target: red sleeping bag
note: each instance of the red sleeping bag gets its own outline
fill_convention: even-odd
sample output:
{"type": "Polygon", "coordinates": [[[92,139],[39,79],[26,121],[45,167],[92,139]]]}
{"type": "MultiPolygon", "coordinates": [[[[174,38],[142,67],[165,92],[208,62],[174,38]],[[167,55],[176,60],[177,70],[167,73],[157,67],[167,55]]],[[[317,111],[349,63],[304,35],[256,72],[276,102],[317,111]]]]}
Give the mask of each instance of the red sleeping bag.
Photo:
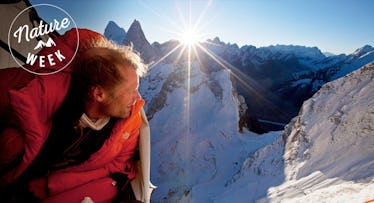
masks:
{"type": "MultiPolygon", "coordinates": [[[[0,125],[1,129],[0,138],[0,185],[4,186],[12,182],[24,172],[36,156],[47,138],[52,125],[52,117],[62,103],[67,93],[70,82],[70,72],[73,66],[74,61],[64,69],[56,73],[48,75],[38,75],[32,74],[20,68],[9,68],[0,70],[0,125]],[[14,163],[17,158],[18,163],[9,167],[10,162],[14,163]]],[[[142,123],[140,111],[145,101],[140,99],[133,107],[130,117],[118,121],[115,125],[109,138],[104,142],[103,146],[86,161],[81,164],[50,173],[48,177],[48,191],[49,197],[43,201],[60,202],[81,202],[87,195],[95,202],[101,202],[110,201],[117,192],[108,174],[116,172],[125,172],[130,179],[135,177],[135,165],[130,159],[138,145],[139,129],[142,123]],[[125,133],[131,136],[123,136],[125,133]]],[[[76,44],[76,31],[74,28],[55,40],[58,47],[67,56],[74,55],[76,44]],[[63,41],[62,45],[57,41],[63,41]]],[[[83,51],[88,48],[92,39],[104,38],[101,34],[85,29],[79,29],[79,48],[77,56],[83,51]]],[[[37,72],[45,71],[39,67],[27,66],[30,70],[37,72]]],[[[57,47],[44,48],[41,52],[48,52],[57,47]]],[[[50,70],[54,67],[45,67],[50,70]]],[[[33,186],[38,188],[37,184],[33,186]]]]}

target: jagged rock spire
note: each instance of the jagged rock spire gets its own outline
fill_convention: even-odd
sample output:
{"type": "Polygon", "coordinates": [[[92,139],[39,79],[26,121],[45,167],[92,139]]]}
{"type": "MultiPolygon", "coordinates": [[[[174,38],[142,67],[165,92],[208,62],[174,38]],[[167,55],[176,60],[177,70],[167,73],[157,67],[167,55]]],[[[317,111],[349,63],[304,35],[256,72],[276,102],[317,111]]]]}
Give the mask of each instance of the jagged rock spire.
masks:
{"type": "Polygon", "coordinates": [[[154,50],[146,38],[142,29],[139,21],[135,19],[131,25],[129,29],[123,42],[123,44],[128,45],[132,44],[134,47],[134,49],[140,53],[142,58],[147,62],[149,62],[153,59],[154,59],[156,55],[154,50]]]}

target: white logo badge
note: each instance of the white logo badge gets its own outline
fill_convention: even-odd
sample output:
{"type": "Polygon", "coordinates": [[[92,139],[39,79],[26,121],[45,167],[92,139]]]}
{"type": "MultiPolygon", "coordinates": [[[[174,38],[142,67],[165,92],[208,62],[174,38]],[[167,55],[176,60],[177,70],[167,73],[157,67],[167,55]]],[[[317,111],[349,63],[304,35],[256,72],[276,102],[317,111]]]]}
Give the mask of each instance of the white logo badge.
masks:
{"type": "Polygon", "coordinates": [[[10,52],[15,61],[24,69],[29,72],[40,75],[47,75],[59,72],[68,66],[74,58],[78,50],[79,44],[79,33],[75,22],[71,16],[63,9],[57,6],[49,4],[38,4],[26,8],[19,13],[12,22],[8,34],[8,44],[10,52]],[[57,16],[47,22],[40,20],[35,23],[35,19],[31,19],[31,14],[35,12],[36,8],[57,16]],[[60,40],[55,41],[56,31],[59,35],[63,35],[68,30],[72,30],[74,34],[67,42],[60,40]],[[14,56],[12,49],[14,47],[18,47],[26,58],[25,65],[14,56]],[[68,47],[74,49],[74,54],[71,50],[67,51],[59,47],[68,47]],[[29,18],[31,22],[30,21],[22,22],[29,18]],[[39,72],[35,70],[43,70],[39,72]],[[33,67],[31,69],[27,67],[33,67]]]}

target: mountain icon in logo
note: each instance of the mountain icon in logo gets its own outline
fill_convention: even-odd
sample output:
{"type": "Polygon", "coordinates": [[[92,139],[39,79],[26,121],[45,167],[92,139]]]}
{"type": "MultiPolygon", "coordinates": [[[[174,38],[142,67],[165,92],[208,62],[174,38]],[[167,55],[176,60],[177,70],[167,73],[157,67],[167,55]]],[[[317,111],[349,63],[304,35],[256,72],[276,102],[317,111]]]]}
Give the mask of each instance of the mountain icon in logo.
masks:
{"type": "Polygon", "coordinates": [[[43,47],[49,47],[56,46],[56,44],[53,40],[52,38],[48,38],[47,42],[43,42],[42,40],[38,41],[37,45],[35,46],[34,50],[39,49],[43,47]]]}

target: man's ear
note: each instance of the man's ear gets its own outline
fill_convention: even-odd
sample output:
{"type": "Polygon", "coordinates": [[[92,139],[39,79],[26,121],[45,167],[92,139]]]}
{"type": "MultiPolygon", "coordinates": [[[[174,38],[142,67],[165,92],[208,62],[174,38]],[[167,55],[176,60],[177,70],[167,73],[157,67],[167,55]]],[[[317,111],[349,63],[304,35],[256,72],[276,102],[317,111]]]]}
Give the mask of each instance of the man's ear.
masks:
{"type": "Polygon", "coordinates": [[[91,95],[93,100],[99,102],[101,102],[105,100],[107,96],[106,91],[100,86],[95,86],[91,87],[91,95]]]}

